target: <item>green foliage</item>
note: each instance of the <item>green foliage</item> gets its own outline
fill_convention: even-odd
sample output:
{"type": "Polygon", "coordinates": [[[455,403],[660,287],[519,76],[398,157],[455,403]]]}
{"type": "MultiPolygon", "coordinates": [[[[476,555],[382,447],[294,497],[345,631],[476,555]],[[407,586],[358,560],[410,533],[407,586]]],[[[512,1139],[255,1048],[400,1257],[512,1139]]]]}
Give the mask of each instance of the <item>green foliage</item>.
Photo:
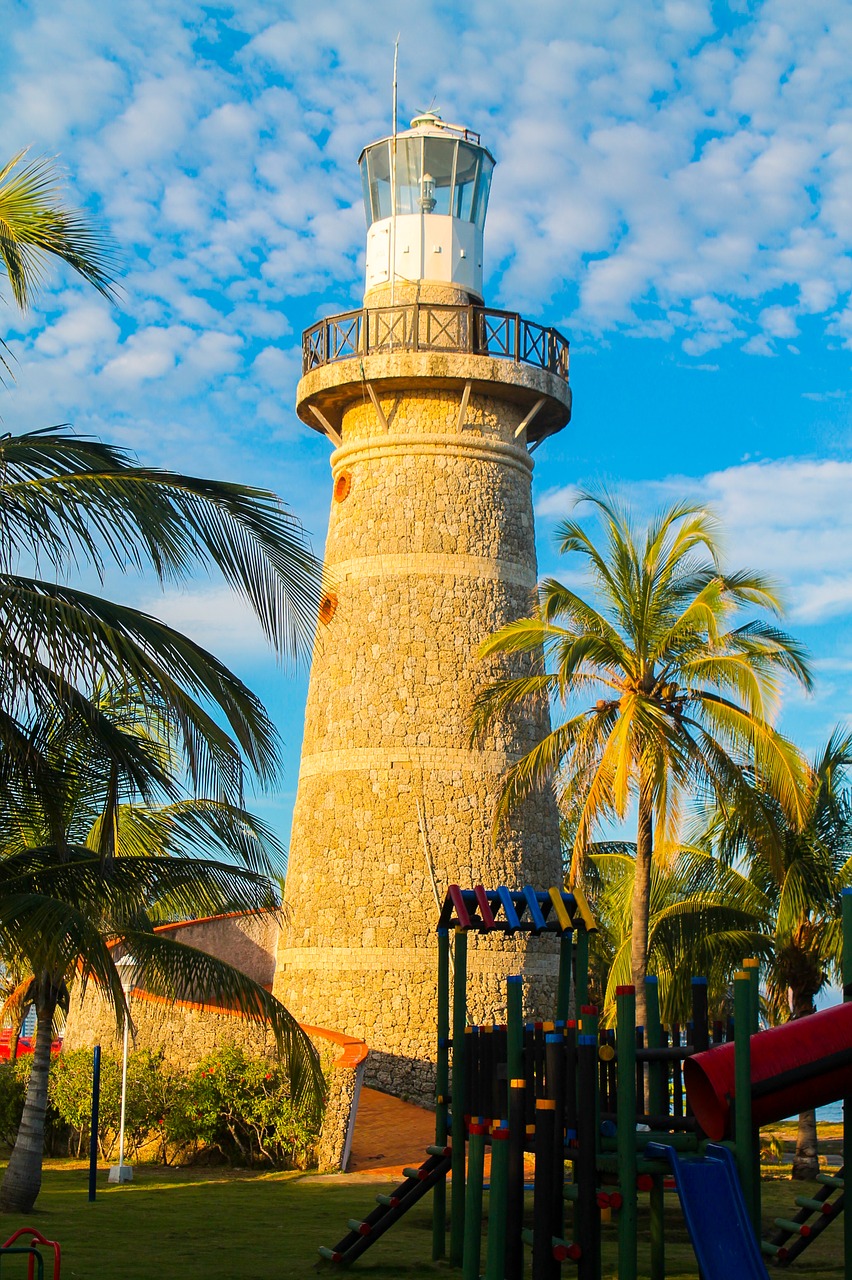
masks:
{"type": "MultiPolygon", "coordinates": [[[[23,1055],[13,1064],[7,1061],[0,1062],[0,1144],[10,1147],[14,1145],[21,1119],[32,1062],[32,1055],[23,1055]]],[[[45,1152],[52,1156],[65,1154],[70,1142],[70,1132],[67,1124],[50,1102],[45,1113],[45,1152]]],[[[56,1058],[51,1064],[51,1071],[55,1068],[56,1058]]]]}
{"type": "MultiPolygon", "coordinates": [[[[748,956],[768,957],[771,945],[767,936],[768,918],[765,900],[744,875],[704,851],[685,847],[669,869],[653,865],[650,880],[648,947],[648,972],[657,976],[663,1022],[686,1022],[691,1015],[691,978],[697,974],[708,979],[708,998],[711,1017],[726,1017],[731,977],[748,956]]],[[[611,1026],[615,1013],[615,987],[630,981],[635,849],[628,841],[591,844],[587,866],[586,889],[599,928],[592,934],[591,969],[594,999],[603,1006],[605,1019],[611,1026]]]]}
{"type": "Polygon", "coordinates": [[[772,954],[765,977],[770,1018],[775,1022],[813,1012],[817,995],[830,980],[841,982],[841,894],[852,882],[852,734],[839,726],[813,760],[812,784],[806,796],[805,818],[800,825],[789,822],[776,799],[762,787],[759,776],[748,779],[754,786],[754,809],[761,822],[744,822],[738,810],[716,812],[700,840],[717,851],[724,864],[744,867],[752,894],[763,900],[767,934],[772,938],[772,954]]]}
{"type": "Polygon", "coordinates": [[[11,1147],[15,1140],[23,1108],[26,1088],[26,1079],[17,1065],[7,1061],[0,1063],[0,1142],[11,1147]]]}
{"type": "MultiPolygon", "coordinates": [[[[131,1159],[146,1142],[162,1116],[164,1102],[173,1074],[163,1061],[162,1054],[142,1050],[129,1055],[125,1125],[125,1153],[131,1159]]],[[[51,1072],[48,1093],[49,1099],[58,1114],[70,1128],[69,1151],[81,1156],[89,1143],[92,1091],[93,1055],[90,1050],[82,1049],[60,1055],[51,1072]]],[[[121,1084],[121,1059],[104,1053],[101,1063],[98,1145],[102,1158],[108,1160],[117,1152],[119,1139],[121,1084]]]]}
{"type": "Polygon", "coordinates": [[[774,717],[785,680],[794,679],[807,689],[812,683],[804,651],[793,638],[766,619],[746,620],[744,611],[781,612],[769,581],[750,571],[728,572],[722,569],[717,522],[704,508],[677,502],[639,530],[629,510],[607,497],[583,494],[581,500],[592,504],[604,535],[598,545],[577,520],[566,520],[557,531],[557,542],[575,575],[584,570],[593,593],[591,603],[554,578],[541,581],[534,615],[509,623],[482,644],[479,656],[526,655],[529,674],[498,679],[477,695],[472,718],[474,739],[502,725],[515,707],[550,705],[553,728],[504,773],[495,821],[498,826],[535,789],[554,788],[572,843],[571,878],[580,882],[588,872],[588,849],[597,831],[636,814],[635,870],[630,907],[629,974],[637,989],[637,1016],[644,1023],[653,862],[665,867],[678,855],[684,811],[707,796],[748,818],[751,795],[743,767],[750,764],[791,826],[802,825],[811,773],[797,749],[774,728],[774,717]]]}
{"type": "MultiPolygon", "coordinates": [[[[191,1071],[183,1072],[164,1061],[162,1053],[140,1050],[129,1054],[125,1127],[125,1155],[131,1159],[153,1144],[161,1163],[222,1162],[246,1166],[265,1165],[277,1168],[302,1168],[311,1162],[321,1123],[321,1110],[315,1106],[300,1107],[293,1103],[288,1075],[282,1065],[252,1058],[237,1048],[224,1048],[209,1055],[191,1071]]],[[[70,1130],[68,1152],[82,1154],[89,1143],[93,1052],[82,1049],[62,1054],[50,1073],[49,1096],[52,1107],[70,1130]]],[[[110,1160],[118,1150],[122,1061],[117,1055],[102,1054],[98,1144],[102,1159],[110,1160]]],[[[4,1096],[0,1093],[0,1121],[4,1114],[4,1096]]]]}
{"type": "Polygon", "coordinates": [[[216,1152],[229,1163],[247,1166],[265,1164],[278,1168],[303,1168],[310,1162],[319,1131],[321,1116],[317,1107],[296,1108],[291,1100],[289,1082],[282,1066],[270,1062],[250,1058],[241,1050],[233,1047],[218,1050],[204,1058],[182,1083],[177,1104],[170,1106],[163,1119],[168,1142],[189,1152],[216,1152]]]}
{"type": "Polygon", "coordinates": [[[83,214],[64,205],[60,172],[55,161],[47,156],[22,164],[28,151],[22,150],[0,169],[0,222],[4,230],[0,242],[0,262],[9,282],[14,300],[21,310],[27,309],[44,278],[48,258],[53,257],[64,261],[88,281],[105,297],[114,299],[115,252],[109,237],[83,214]]]}

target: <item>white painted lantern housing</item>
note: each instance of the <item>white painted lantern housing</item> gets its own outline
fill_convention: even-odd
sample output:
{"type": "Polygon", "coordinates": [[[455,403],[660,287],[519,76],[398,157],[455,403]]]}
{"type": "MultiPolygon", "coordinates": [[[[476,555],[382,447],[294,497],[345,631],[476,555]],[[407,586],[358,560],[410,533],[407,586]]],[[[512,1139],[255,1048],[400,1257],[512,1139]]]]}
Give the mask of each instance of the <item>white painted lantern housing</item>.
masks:
{"type": "Polygon", "coordinates": [[[366,261],[366,292],[395,280],[404,283],[427,281],[457,286],[482,299],[483,231],[494,159],[480,143],[479,135],[463,127],[445,124],[436,113],[427,113],[414,119],[409,130],[366,146],[360,158],[368,231],[366,261]]]}

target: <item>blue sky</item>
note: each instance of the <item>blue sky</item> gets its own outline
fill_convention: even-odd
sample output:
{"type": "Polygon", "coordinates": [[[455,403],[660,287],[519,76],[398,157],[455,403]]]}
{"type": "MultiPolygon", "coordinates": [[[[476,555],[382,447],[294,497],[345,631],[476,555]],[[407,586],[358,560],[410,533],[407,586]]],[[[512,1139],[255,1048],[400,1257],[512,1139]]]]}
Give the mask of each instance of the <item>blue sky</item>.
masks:
{"type": "MultiPolygon", "coordinates": [[[[362,145],[389,132],[393,41],[400,32],[400,119],[431,106],[479,131],[497,160],[486,232],[486,300],[561,328],[572,340],[573,423],[535,454],[540,568],[558,572],[551,534],[579,486],[606,482],[645,510],[686,493],[713,505],[726,526],[730,564],[764,570],[783,582],[790,628],[811,647],[819,682],[815,697],[789,697],[782,723],[811,750],[837,721],[852,721],[852,534],[849,364],[852,345],[852,8],[845,0],[736,2],[625,0],[472,0],[463,7],[427,0],[411,6],[373,0],[203,6],[172,0],[5,2],[0,82],[2,155],[24,147],[61,157],[71,198],[103,221],[122,248],[124,298],[115,309],[59,271],[25,320],[6,307],[1,322],[18,363],[16,386],[0,393],[7,430],[64,422],[134,449],[146,462],[268,485],[290,502],[322,548],[330,494],[327,441],[300,425],[293,410],[302,332],[318,315],[358,305],[362,293],[365,228],[356,160],[362,145]]],[[[287,835],[297,773],[306,679],[277,670],[251,621],[217,584],[197,583],[162,600],[149,582],[112,579],[108,589],[181,625],[236,667],[264,695],[286,738],[286,783],[262,805],[287,835]]]]}

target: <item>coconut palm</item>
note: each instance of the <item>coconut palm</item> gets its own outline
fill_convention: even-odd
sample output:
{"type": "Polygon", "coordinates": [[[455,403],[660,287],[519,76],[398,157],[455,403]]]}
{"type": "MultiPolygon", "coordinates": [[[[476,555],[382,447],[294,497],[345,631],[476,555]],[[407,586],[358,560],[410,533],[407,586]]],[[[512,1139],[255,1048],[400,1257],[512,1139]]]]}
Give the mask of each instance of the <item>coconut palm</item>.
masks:
{"type": "Polygon", "coordinates": [[[531,675],[497,680],[477,698],[472,718],[476,735],[520,702],[547,697],[557,720],[551,732],[506,771],[495,821],[499,822],[536,787],[555,785],[560,804],[576,824],[573,875],[581,878],[586,850],[595,829],[605,822],[623,821],[634,805],[637,823],[636,868],[632,901],[631,976],[637,990],[637,1017],[644,1022],[651,874],[654,851],[664,861],[675,848],[684,803],[697,792],[713,794],[725,806],[745,793],[740,764],[750,760],[794,826],[805,817],[808,769],[797,751],[770,723],[785,676],[811,686],[804,652],[790,636],[766,620],[741,620],[745,606],[778,614],[779,600],[764,577],[748,571],[726,573],[721,569],[716,521],[701,508],[681,502],[660,513],[640,533],[628,512],[609,497],[584,494],[581,500],[593,504],[605,529],[602,550],[576,520],[565,521],[556,532],[560,551],[580,558],[597,593],[593,604],[554,578],[540,583],[536,613],[504,627],[482,645],[481,654],[531,653],[539,666],[531,675]]]}
{"type": "Polygon", "coordinates": [[[153,931],[165,907],[172,916],[214,915],[237,910],[276,910],[280,899],[271,877],[281,850],[273,834],[257,819],[222,800],[173,799],[180,786],[180,762],[174,751],[169,718],[99,690],[93,698],[134,752],[134,739],[146,747],[142,760],[158,759],[158,771],[171,775],[164,804],[144,804],[133,783],[87,733],[78,735],[74,719],[57,712],[42,732],[59,787],[43,792],[28,779],[3,796],[0,815],[0,934],[5,957],[30,976],[18,986],[3,1013],[25,1001],[36,1005],[37,1034],[21,1127],[0,1194],[0,1207],[27,1213],[35,1201],[40,1185],[50,1048],[57,1011],[67,1008],[72,983],[94,980],[113,1006],[119,1025],[128,1014],[116,961],[130,954],[151,992],[236,1008],[251,1019],[270,1024],[287,1063],[295,1097],[318,1097],[322,1084],[315,1050],[285,1008],[256,983],[223,962],[153,931]]]}
{"type": "MultiPolygon", "coordinates": [[[[766,931],[771,917],[765,895],[742,873],[699,848],[683,848],[671,867],[651,866],[648,937],[648,971],[658,978],[661,1015],[664,1023],[686,1023],[691,1015],[691,978],[696,975],[707,977],[710,1015],[720,1016],[727,1004],[732,976],[748,956],[768,957],[772,947],[766,931]]],[[[631,981],[632,906],[636,868],[635,844],[613,841],[590,844],[586,866],[586,887],[598,927],[592,938],[605,1018],[614,1018],[616,987],[631,981]]]]}
{"type": "MultiPolygon", "coordinates": [[[[772,952],[763,973],[768,1003],[776,1022],[813,1014],[817,997],[830,981],[841,982],[841,893],[852,881],[852,733],[837,728],[813,761],[814,785],[808,794],[803,822],[793,825],[775,798],[758,789],[751,798],[747,822],[732,809],[718,815],[705,836],[727,864],[740,863],[747,869],[750,885],[765,898],[772,952]]],[[[818,1171],[815,1115],[811,1110],[800,1115],[793,1178],[812,1179],[818,1171]]]]}
{"type": "Polygon", "coordinates": [[[138,466],[127,452],[53,429],[0,438],[0,742],[3,746],[0,771],[42,768],[37,741],[24,727],[30,713],[74,705],[81,720],[90,719],[92,733],[110,739],[111,730],[85,694],[103,678],[112,686],[131,686],[143,700],[168,707],[188,765],[200,790],[240,802],[243,762],[264,782],[276,776],[278,738],[259,701],[237,677],[203,648],[151,616],[70,585],[68,572],[86,564],[102,575],[111,561],[123,569],[151,567],[162,583],[178,580],[212,562],[253,611],[278,652],[294,658],[309,642],[319,594],[320,565],[309,549],[301,526],[272,493],[237,484],[206,480],[138,466]],[[217,705],[234,739],[229,737],[206,708],[217,705]]]}
{"type": "MultiPolygon", "coordinates": [[[[109,299],[115,298],[114,286],[116,255],[111,239],[86,216],[64,204],[60,174],[54,161],[44,156],[24,165],[27,149],[19,152],[0,169],[0,270],[5,271],[14,301],[22,311],[27,310],[44,279],[50,259],[62,260],[109,299]]],[[[6,343],[0,337],[0,363],[11,376],[6,343]]]]}
{"type": "MultiPolygon", "coordinates": [[[[146,614],[82,590],[68,579],[78,568],[151,568],[161,583],[183,579],[212,563],[255,613],[278,653],[296,657],[310,641],[321,575],[298,521],[267,491],[141,467],[124,451],[55,429],[0,438],[0,805],[4,817],[37,811],[43,843],[9,852],[0,862],[0,937],[6,956],[32,973],[39,1026],[28,1106],[1,1196],[4,1206],[31,1207],[40,1181],[41,1131],[52,1018],[77,967],[100,983],[120,1018],[128,1014],[108,938],[131,951],[152,990],[213,992],[250,1016],[271,1021],[280,1041],[296,1045],[294,1026],[280,1005],[226,965],[151,932],[151,907],[163,901],[184,914],[275,904],[278,900],[266,874],[212,858],[116,857],[116,845],[129,823],[120,817],[122,800],[171,805],[170,834],[200,823],[228,844],[240,822],[247,771],[265,784],[278,775],[278,736],[258,698],[206,649],[146,614]],[[159,722],[170,747],[139,733],[91,694],[104,682],[159,722]],[[71,818],[83,792],[95,792],[103,781],[96,845],[80,843],[71,818]],[[210,796],[206,821],[178,812],[187,797],[210,796]]],[[[112,290],[110,245],[80,216],[61,207],[50,165],[42,161],[19,169],[20,155],[0,175],[0,256],[18,306],[25,308],[41,278],[46,253],[60,256],[108,297],[112,290]]],[[[306,1059],[315,1082],[316,1058],[306,1059]]]]}
{"type": "Polygon", "coordinates": [[[27,152],[24,148],[0,169],[0,258],[8,278],[14,300],[23,311],[30,305],[34,293],[43,280],[47,263],[52,257],[64,261],[109,299],[114,296],[115,253],[110,240],[82,213],[63,205],[61,178],[55,162],[44,156],[24,164],[27,152]]]}

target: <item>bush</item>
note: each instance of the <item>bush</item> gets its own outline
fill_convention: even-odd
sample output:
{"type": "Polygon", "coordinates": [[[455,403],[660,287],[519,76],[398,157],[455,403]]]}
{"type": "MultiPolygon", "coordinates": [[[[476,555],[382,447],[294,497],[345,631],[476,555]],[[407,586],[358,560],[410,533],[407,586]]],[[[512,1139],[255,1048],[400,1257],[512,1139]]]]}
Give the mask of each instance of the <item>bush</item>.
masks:
{"type": "MultiPolygon", "coordinates": [[[[0,1143],[10,1148],[14,1145],[22,1114],[32,1059],[31,1055],[23,1055],[14,1063],[7,1061],[0,1062],[0,1143]]],[[[45,1116],[45,1129],[44,1150],[47,1155],[61,1154],[67,1146],[69,1134],[67,1126],[49,1101],[45,1116]]],[[[51,1075],[56,1069],[56,1058],[51,1061],[51,1075]]]]}
{"type": "MultiPolygon", "coordinates": [[[[162,1054],[143,1050],[129,1054],[125,1124],[125,1154],[132,1159],[157,1125],[163,1110],[163,1097],[171,1079],[171,1073],[164,1063],[162,1054]]],[[[58,1114],[70,1129],[69,1154],[82,1155],[88,1147],[91,1121],[93,1052],[87,1048],[61,1054],[52,1071],[49,1086],[49,1097],[58,1114]]],[[[101,1157],[108,1161],[118,1150],[120,1126],[121,1082],[122,1060],[117,1055],[101,1054],[98,1144],[101,1157]]]]}
{"type": "Polygon", "coordinates": [[[21,1117],[26,1089],[26,1078],[13,1062],[3,1061],[0,1065],[0,1142],[11,1147],[14,1143],[21,1117]]]}
{"type": "MultiPolygon", "coordinates": [[[[182,1072],[166,1063],[162,1053],[141,1050],[129,1054],[125,1126],[125,1155],[132,1159],[142,1148],[154,1143],[158,1158],[165,1164],[206,1159],[246,1165],[266,1164],[276,1168],[304,1168],[312,1159],[321,1123],[321,1113],[293,1107],[286,1072],[277,1064],[249,1058],[241,1049],[226,1048],[209,1055],[190,1072],[182,1072]]],[[[82,1155],[89,1144],[93,1051],[82,1049],[62,1054],[51,1072],[49,1099],[58,1117],[69,1127],[68,1153],[82,1155]]],[[[102,1053],[98,1144],[102,1158],[108,1160],[117,1152],[120,1120],[121,1058],[102,1053]]],[[[0,1092],[0,1120],[3,1104],[0,1092]]]]}
{"type": "Polygon", "coordinates": [[[251,1059],[239,1048],[224,1048],[209,1055],[181,1082],[179,1104],[170,1107],[164,1118],[166,1141],[197,1160],[203,1153],[217,1152],[227,1163],[246,1165],[267,1164],[277,1168],[305,1168],[312,1160],[321,1122],[320,1112],[296,1109],[290,1098],[289,1081],[283,1068],[267,1061],[251,1059]]]}

